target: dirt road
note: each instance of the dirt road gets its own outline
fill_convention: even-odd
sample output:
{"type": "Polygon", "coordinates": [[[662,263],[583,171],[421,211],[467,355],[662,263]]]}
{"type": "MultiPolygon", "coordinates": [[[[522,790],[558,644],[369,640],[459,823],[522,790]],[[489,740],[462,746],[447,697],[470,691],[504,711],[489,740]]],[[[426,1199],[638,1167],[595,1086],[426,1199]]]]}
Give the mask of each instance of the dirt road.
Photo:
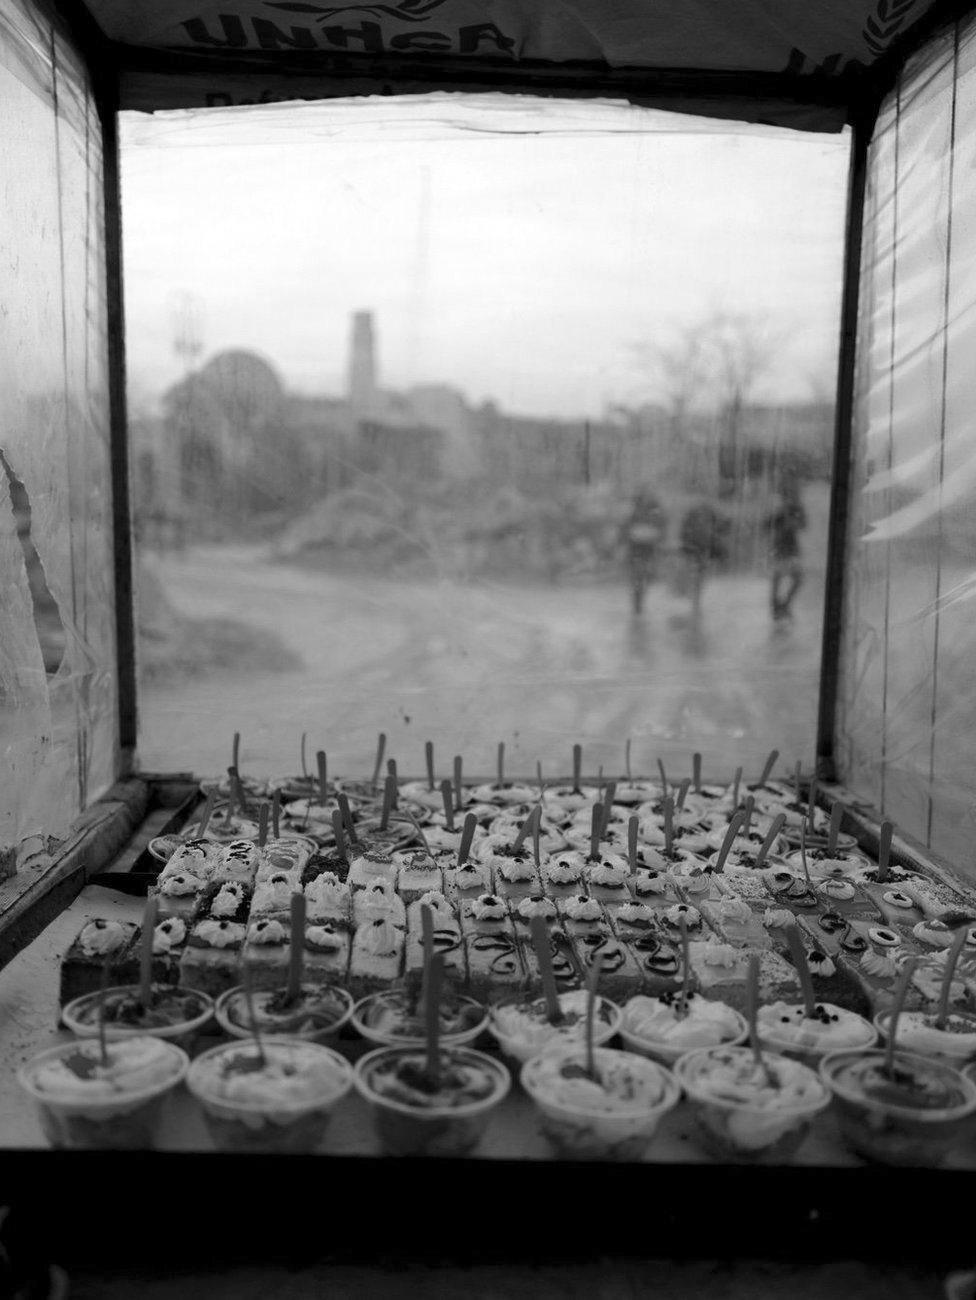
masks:
{"type": "Polygon", "coordinates": [[[509,770],[532,775],[538,759],[549,777],[569,770],[573,742],[583,743],[585,770],[620,774],[629,736],[634,770],[653,770],[658,757],[675,770],[690,771],[691,752],[702,749],[707,774],[727,775],[741,762],[748,773],[759,769],[770,747],[779,747],[784,768],[800,757],[808,767],[813,757],[820,650],[821,582],[812,575],[799,593],[795,622],[775,629],[769,617],[767,580],[762,576],[713,579],[706,587],[701,627],[688,623],[688,603],[652,586],[643,617],[632,618],[624,585],[539,587],[365,579],[274,564],[258,548],[212,547],[151,559],[175,608],[191,617],[222,616],[276,632],[304,661],[301,671],[223,673],[145,689],[141,697],[141,760],[144,770],[221,771],[229,761],[232,732],[240,730],[245,771],[272,775],[297,769],[301,731],[309,732],[309,753],[324,747],[333,773],[370,771],[381,729],[402,774],[423,774],[425,740],[433,739],[438,770],[447,775],[454,754],[461,753],[469,773],[493,773],[497,742],[505,740],[509,770]]]}

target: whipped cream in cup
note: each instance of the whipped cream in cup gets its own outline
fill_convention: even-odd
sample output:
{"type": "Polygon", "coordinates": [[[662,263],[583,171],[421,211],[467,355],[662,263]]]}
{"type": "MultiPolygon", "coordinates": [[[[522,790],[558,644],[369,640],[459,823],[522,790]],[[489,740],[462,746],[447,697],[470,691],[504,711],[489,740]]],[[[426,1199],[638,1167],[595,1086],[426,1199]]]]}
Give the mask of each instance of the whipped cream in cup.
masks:
{"type": "Polygon", "coordinates": [[[737,1044],[744,1041],[748,1032],[747,1022],[739,1012],[720,1001],[706,998],[696,992],[689,993],[685,1015],[679,1015],[680,992],[668,992],[656,997],[641,995],[634,996],[624,1005],[620,1031],[622,1039],[629,1050],[670,1065],[686,1052],[699,1048],[717,1046],[723,1043],[737,1044]]]}
{"type": "Polygon", "coordinates": [[[201,991],[167,984],[153,983],[151,1005],[147,1008],[142,1005],[139,985],[125,985],[85,994],[73,1000],[63,1008],[62,1017],[65,1026],[79,1038],[97,1037],[100,1016],[104,1014],[106,1038],[112,1040],[148,1035],[181,1043],[186,1046],[211,1018],[215,1009],[212,997],[201,991]]]}
{"type": "Polygon", "coordinates": [[[828,1055],[820,1064],[820,1075],[833,1094],[842,1135],[854,1151],[866,1159],[888,1164],[928,1166],[942,1164],[952,1150],[976,1130],[976,1083],[947,1062],[898,1049],[894,1052],[894,1076],[888,1077],[885,1067],[886,1054],[883,1050],[839,1052],[828,1055]]]}
{"type": "MultiPolygon", "coordinates": [[[[970,1062],[976,1061],[976,1014],[950,1010],[943,1028],[936,1028],[938,1012],[934,1010],[903,1010],[897,1022],[897,1044],[900,1049],[927,1057],[940,1059],[960,1068],[970,1062]]],[[[891,1015],[890,1011],[882,1011],[875,1016],[874,1023],[882,1039],[888,1040],[891,1015]]]]}
{"type": "MultiPolygon", "coordinates": [[[[587,990],[567,990],[556,995],[564,1018],[559,1024],[549,1023],[546,999],[542,996],[518,996],[501,1000],[490,1008],[489,1029],[504,1053],[519,1065],[539,1053],[570,1047],[585,1042],[587,990]]],[[[594,1042],[600,1044],[609,1041],[618,1030],[621,1020],[621,1009],[608,998],[598,995],[594,1011],[594,1042]]]]}
{"type": "Polygon", "coordinates": [[[40,1052],[17,1071],[18,1082],[36,1103],[44,1134],[53,1147],[71,1149],[152,1149],[167,1096],[183,1079],[190,1063],[187,1053],[173,1043],[154,1036],[144,1035],[108,1041],[106,1047],[107,1064],[103,1063],[99,1042],[93,1039],[77,1040],[40,1052]]]}
{"type": "Polygon", "coordinates": [[[321,1142],[334,1109],[352,1087],[352,1068],[345,1058],[323,1044],[291,1036],[262,1036],[263,1064],[253,1042],[234,1041],[210,1049],[194,1059],[186,1078],[187,1087],[202,1107],[206,1124],[218,1150],[231,1152],[301,1153],[314,1150],[321,1142]]]}
{"type": "Polygon", "coordinates": [[[493,1058],[466,1045],[442,1045],[440,1052],[440,1077],[436,1085],[427,1077],[425,1048],[411,1046],[383,1047],[362,1056],[355,1067],[355,1087],[368,1104],[383,1153],[389,1155],[463,1156],[471,1152],[482,1140],[492,1113],[510,1091],[511,1077],[507,1069],[493,1058]]]}
{"type": "MultiPolygon", "coordinates": [[[[398,1045],[423,1046],[427,1040],[422,1002],[406,989],[390,989],[372,994],[358,1001],[352,1010],[351,1023],[360,1035],[374,1044],[390,1046],[398,1045]]],[[[439,1003],[440,1042],[458,1044],[474,1042],[486,1027],[488,1009],[471,997],[444,992],[439,1003]]]]}
{"type": "Polygon", "coordinates": [[[601,1047],[594,1048],[595,1079],[587,1075],[585,1046],[579,1045],[533,1056],[522,1067],[520,1077],[523,1088],[534,1101],[542,1133],[560,1156],[573,1159],[626,1161],[641,1159],[663,1116],[676,1106],[682,1093],[673,1075],[659,1063],[634,1053],[601,1047]]]}
{"type": "MultiPolygon", "coordinates": [[[[302,1038],[319,1042],[334,1037],[351,1017],[354,999],[343,987],[327,984],[302,983],[298,999],[290,1005],[286,1000],[286,988],[256,989],[251,993],[259,1033],[302,1038]]],[[[235,1038],[246,1039],[253,1037],[245,990],[240,986],[225,991],[218,999],[214,1009],[217,1020],[224,1032],[235,1038]]]]}
{"type": "Polygon", "coordinates": [[[683,1088],[698,1119],[704,1146],[721,1159],[781,1161],[792,1156],[802,1143],[815,1116],[830,1104],[830,1091],[812,1069],[787,1057],[766,1051],[763,1058],[773,1081],[769,1082],[749,1046],[722,1046],[693,1051],[678,1059],[674,1074],[683,1088]]]}
{"type": "Polygon", "coordinates": [[[873,1047],[877,1041],[877,1032],[873,1024],[860,1015],[828,1002],[816,1002],[814,1018],[809,1017],[803,1004],[795,1004],[780,1000],[760,1007],[757,1016],[757,1024],[762,1046],[796,1059],[815,1069],[824,1056],[838,1050],[873,1047]]]}

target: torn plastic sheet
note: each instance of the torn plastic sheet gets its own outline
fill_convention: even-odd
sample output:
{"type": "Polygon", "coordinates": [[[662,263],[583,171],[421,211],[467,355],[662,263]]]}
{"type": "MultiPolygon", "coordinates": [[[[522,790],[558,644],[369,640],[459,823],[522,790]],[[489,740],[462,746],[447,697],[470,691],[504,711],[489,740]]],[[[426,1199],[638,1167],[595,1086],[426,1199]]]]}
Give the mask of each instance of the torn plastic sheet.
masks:
{"type": "Polygon", "coordinates": [[[976,28],[971,19],[937,38],[912,62],[882,110],[871,150],[863,251],[850,553],[837,751],[844,781],[911,834],[972,878],[976,873],[971,846],[976,830],[976,624],[976,431],[971,420],[976,391],[972,360],[976,345],[976,28]]]}
{"type": "Polygon", "coordinates": [[[19,75],[26,57],[0,56],[0,173],[5,183],[5,260],[0,289],[5,308],[0,349],[0,445],[29,505],[29,553],[36,552],[54,611],[47,626],[38,620],[6,474],[0,492],[0,570],[4,596],[0,638],[0,853],[17,850],[20,859],[64,834],[81,809],[111,783],[115,768],[115,681],[107,404],[107,360],[101,184],[101,134],[83,66],[47,20],[14,0],[0,0],[0,41],[14,41],[17,31],[35,64],[45,47],[37,32],[45,28],[49,95],[42,78],[19,75]],[[63,649],[45,665],[42,639],[63,635],[63,649]]]}

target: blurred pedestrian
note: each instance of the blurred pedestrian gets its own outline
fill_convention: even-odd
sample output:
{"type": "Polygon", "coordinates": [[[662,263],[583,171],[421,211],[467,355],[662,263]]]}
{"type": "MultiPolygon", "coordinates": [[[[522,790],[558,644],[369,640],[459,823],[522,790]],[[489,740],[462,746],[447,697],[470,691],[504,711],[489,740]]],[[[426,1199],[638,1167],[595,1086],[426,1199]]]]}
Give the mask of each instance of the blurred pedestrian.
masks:
{"type": "Polygon", "coordinates": [[[667,517],[657,496],[645,487],[635,495],[630,515],[623,526],[623,539],[625,548],[632,607],[634,614],[642,613],[645,590],[656,577],[659,554],[667,533],[667,517]]]}
{"type": "Polygon", "coordinates": [[[793,618],[792,603],[802,583],[804,574],[801,557],[799,535],[807,523],[807,516],[800,497],[799,484],[793,476],[782,481],[777,504],[765,521],[765,528],[769,536],[771,567],[770,607],[774,623],[793,618]]]}
{"type": "Polygon", "coordinates": [[[709,502],[703,500],[689,508],[682,520],[679,539],[681,553],[687,572],[688,585],[693,621],[700,618],[703,586],[707,575],[712,567],[728,558],[728,535],[731,526],[730,521],[709,502]]]}

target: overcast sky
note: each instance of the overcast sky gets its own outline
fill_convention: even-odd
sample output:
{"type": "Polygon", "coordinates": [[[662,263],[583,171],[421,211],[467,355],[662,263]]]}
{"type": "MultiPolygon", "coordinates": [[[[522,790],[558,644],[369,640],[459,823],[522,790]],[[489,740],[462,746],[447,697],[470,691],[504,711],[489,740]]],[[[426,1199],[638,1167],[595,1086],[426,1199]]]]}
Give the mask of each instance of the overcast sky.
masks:
{"type": "Polygon", "coordinates": [[[640,345],[666,343],[671,330],[719,310],[749,313],[779,340],[759,397],[801,399],[830,392],[836,353],[848,138],[715,123],[621,106],[487,97],[435,96],[123,117],[123,204],[129,375],[136,403],[161,390],[183,371],[173,346],[179,320],[190,303],[204,359],[227,347],[252,348],[273,362],[290,388],[338,395],[344,392],[350,313],[369,308],[375,313],[382,384],[391,388],[441,381],[520,413],[597,417],[610,403],[654,400],[654,384],[639,360],[640,345]]]}

